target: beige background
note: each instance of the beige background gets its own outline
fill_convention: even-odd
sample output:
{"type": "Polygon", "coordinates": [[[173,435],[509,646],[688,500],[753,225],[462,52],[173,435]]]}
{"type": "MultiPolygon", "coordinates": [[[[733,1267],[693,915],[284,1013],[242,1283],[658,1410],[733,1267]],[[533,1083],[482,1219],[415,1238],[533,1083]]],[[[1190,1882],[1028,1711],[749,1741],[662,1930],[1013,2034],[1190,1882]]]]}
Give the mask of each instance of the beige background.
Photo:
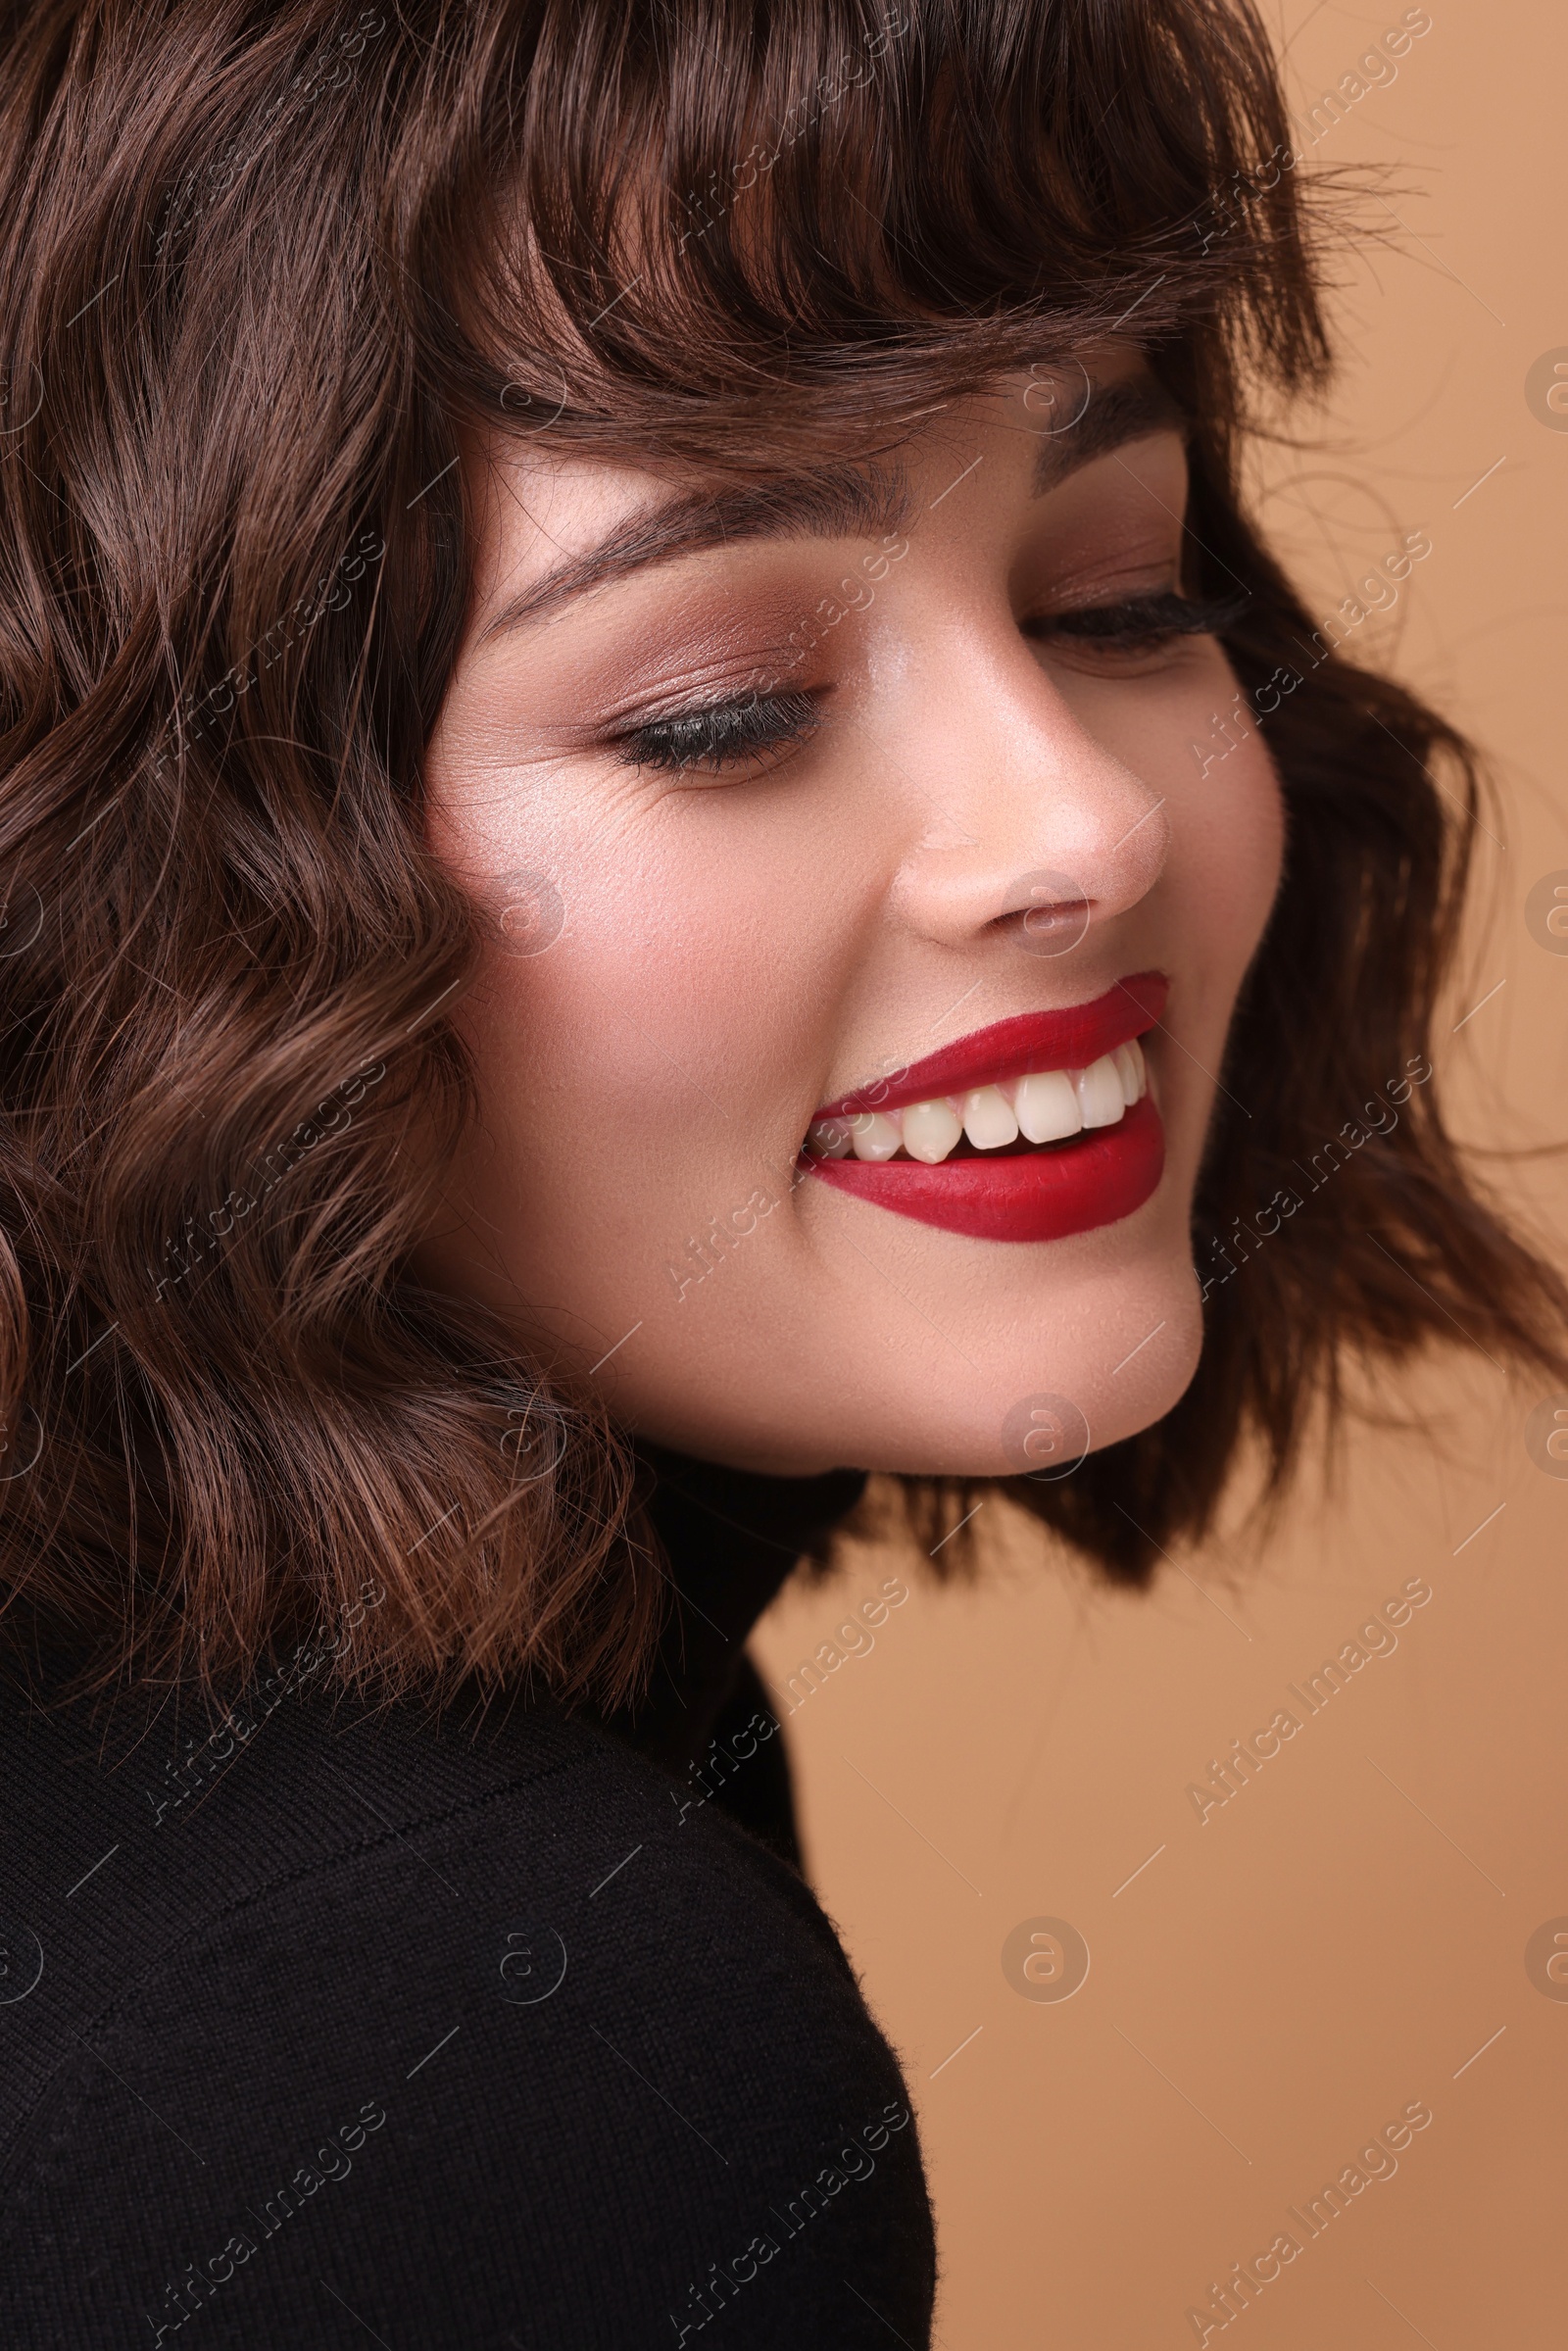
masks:
{"type": "MultiPolygon", "coordinates": [[[[1451,1357],[1377,1395],[1420,1425],[1353,1435],[1336,1493],[1310,1479],[1269,1543],[1239,1522],[1139,1601],[1107,1594],[988,1508],[993,1565],[977,1591],[924,1585],[789,1721],[812,1874],[911,2080],[939,2216],[945,2351],[1150,2351],[1198,2339],[1185,2315],[1414,2099],[1434,2122],[1224,2332],[1260,2351],[1344,2343],[1370,2351],[1554,2351],[1564,2341],[1568,2010],[1526,1977],[1530,1933],[1568,1910],[1564,1819],[1568,1493],[1526,1454],[1523,1422],[1535,1401],[1458,1336],[1451,1357]],[[1235,1801],[1200,1824],[1184,1790],[1414,1574],[1435,1596],[1235,1801]],[[1090,1977],[1064,2003],[1026,2001],[1003,1979],[1001,1946],[1015,1924],[1043,1914],[1070,1920],[1091,1946],[1090,1977]]],[[[1432,30],[1312,148],[1314,160],[1385,167],[1384,198],[1358,207],[1379,241],[1344,261],[1334,307],[1346,350],[1342,384],[1312,447],[1269,456],[1268,516],[1325,611],[1408,528],[1426,527],[1434,553],[1359,641],[1451,710],[1492,752],[1502,795],[1469,969],[1441,1032],[1440,1067],[1465,1131],[1489,1146],[1566,1136],[1568,958],[1542,952],[1523,921],[1529,885],[1568,861],[1568,792],[1560,760],[1568,437],[1536,420],[1523,394],[1531,362],[1568,341],[1561,104],[1568,77],[1568,22],[1558,9],[1431,0],[1432,30]]],[[[1403,12],[1290,0],[1279,30],[1298,120],[1403,12]]],[[[890,1561],[864,1554],[833,1585],[788,1592],[758,1634],[759,1662],[777,1685],[883,1577],[890,1561]]],[[[1568,1198],[1564,1166],[1539,1160],[1495,1179],[1546,1230],[1568,1198]]]]}

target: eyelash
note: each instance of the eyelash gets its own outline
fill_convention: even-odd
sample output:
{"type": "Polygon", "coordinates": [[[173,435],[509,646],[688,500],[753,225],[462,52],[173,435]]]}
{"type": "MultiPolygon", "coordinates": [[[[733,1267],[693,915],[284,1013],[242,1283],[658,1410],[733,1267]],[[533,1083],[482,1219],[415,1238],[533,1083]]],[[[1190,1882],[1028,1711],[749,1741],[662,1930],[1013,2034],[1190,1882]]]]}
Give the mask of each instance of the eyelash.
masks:
{"type": "Polygon", "coordinates": [[[1233,625],[1247,610],[1251,598],[1243,593],[1217,598],[1189,598],[1173,590],[1160,590],[1106,604],[1080,607],[1025,624],[1035,639],[1057,637],[1088,645],[1111,646],[1127,650],[1152,649],[1182,636],[1216,634],[1233,625]]]}
{"type": "Polygon", "coordinates": [[[820,720],[815,699],[809,693],[794,691],[767,697],[752,694],[683,710],[662,719],[648,721],[618,739],[619,757],[627,763],[677,774],[695,769],[710,770],[754,762],[760,757],[781,755],[810,737],[820,720]]]}
{"type": "MultiPolygon", "coordinates": [[[[640,725],[618,739],[618,756],[626,764],[669,773],[719,770],[784,755],[811,737],[820,720],[815,697],[797,691],[766,697],[754,694],[695,708],[640,725]]],[[[1087,646],[1152,651],[1182,636],[1215,633],[1233,624],[1247,608],[1248,596],[1193,600],[1168,589],[1105,604],[1086,606],[1024,624],[1035,640],[1056,637],[1087,646]]]]}

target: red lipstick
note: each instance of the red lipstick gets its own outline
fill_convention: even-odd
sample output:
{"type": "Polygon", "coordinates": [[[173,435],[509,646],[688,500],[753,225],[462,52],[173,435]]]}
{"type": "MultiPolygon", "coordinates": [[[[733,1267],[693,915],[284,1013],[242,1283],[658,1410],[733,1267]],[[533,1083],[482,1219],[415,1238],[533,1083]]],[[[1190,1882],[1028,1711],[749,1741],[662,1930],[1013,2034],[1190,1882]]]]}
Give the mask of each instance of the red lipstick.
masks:
{"type": "MultiPolygon", "coordinates": [[[[1088,1129],[1070,1140],[1038,1148],[1023,1146],[926,1163],[911,1158],[869,1161],[806,1154],[805,1163],[821,1181],[878,1206],[969,1238],[1032,1243],[1062,1238],[1119,1220],[1141,1206],[1158,1187],[1165,1157],[1162,1122],[1152,1099],[1146,1094],[1115,1124],[1088,1129]]],[[[840,1097],[816,1112],[814,1123],[876,1109],[889,1110],[1049,1069],[1082,1069],[1156,1025],[1164,1008],[1169,983],[1159,972],[1132,974],[1091,1003],[1004,1019],[840,1097]]]]}

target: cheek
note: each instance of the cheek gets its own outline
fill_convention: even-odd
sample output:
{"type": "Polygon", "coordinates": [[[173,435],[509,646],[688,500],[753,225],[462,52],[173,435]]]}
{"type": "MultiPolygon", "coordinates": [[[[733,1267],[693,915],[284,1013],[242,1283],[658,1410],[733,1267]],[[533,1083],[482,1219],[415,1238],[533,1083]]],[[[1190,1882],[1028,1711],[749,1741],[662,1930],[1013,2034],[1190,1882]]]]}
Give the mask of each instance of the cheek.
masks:
{"type": "Polygon", "coordinates": [[[656,844],[621,845],[599,842],[559,846],[551,863],[565,912],[561,938],[548,954],[529,960],[492,959],[487,988],[502,1029],[552,1095],[596,1124],[603,1118],[635,1120],[646,1135],[667,1122],[720,1120],[736,1107],[747,1109],[758,1071],[761,1001],[766,998],[767,948],[739,875],[732,891],[704,889],[704,871],[658,856],[656,844]]]}
{"type": "Polygon", "coordinates": [[[571,795],[556,781],[502,774],[480,782],[459,770],[449,775],[426,827],[431,850],[490,918],[517,894],[545,897],[552,918],[513,947],[493,943],[465,1015],[475,1049],[568,1113],[594,1123],[612,1108],[635,1121],[691,1111],[720,1069],[730,1085],[747,1070],[746,1032],[757,1003],[756,977],[767,952],[746,873],[714,872],[714,856],[684,853],[679,827],[653,821],[624,795],[571,795]]]}
{"type": "Polygon", "coordinates": [[[1202,908],[1206,955],[1233,970],[1237,986],[1261,938],[1281,879],[1285,846],[1285,811],[1278,776],[1261,731],[1254,726],[1222,760],[1200,777],[1184,778],[1172,796],[1173,857],[1195,909],[1202,908]]]}
{"type": "MultiPolygon", "coordinates": [[[[1172,850],[1163,886],[1170,890],[1184,974],[1181,1035],[1189,1050],[1208,1071],[1219,1071],[1239,991],[1263,935],[1282,875],[1285,845],[1284,804],[1275,770],[1261,734],[1254,729],[1200,780],[1194,777],[1172,794],[1172,850]]],[[[1183,1117],[1184,1141],[1195,1170],[1207,1119],[1206,1103],[1200,1116],[1183,1117]]]]}
{"type": "Polygon", "coordinates": [[[1219,647],[1211,645],[1192,677],[1185,680],[1162,755],[1162,786],[1169,791],[1175,859],[1192,908],[1201,908],[1204,958],[1231,968],[1237,986],[1259,941],[1281,878],[1285,840],[1284,806],[1264,728],[1219,647]]]}
{"type": "Polygon", "coordinates": [[[1240,693],[1219,647],[1207,646],[1199,658],[1174,669],[1156,692],[1154,680],[1102,706],[1097,732],[1161,800],[1170,834],[1166,863],[1147,905],[1152,962],[1166,953],[1182,982],[1169,1018],[1182,1052],[1171,1055],[1165,1097],[1172,1166],[1195,1182],[1208,1121],[1213,1090],[1202,1073],[1219,1069],[1238,992],[1263,934],[1283,870],[1286,832],[1283,798],[1264,735],[1240,693]]]}
{"type": "Polygon", "coordinates": [[[654,1271],[710,1219],[741,1210],[757,1190],[783,1190],[817,1091],[844,939],[824,932],[828,906],[817,866],[801,857],[798,820],[700,794],[606,798],[469,788],[456,776],[430,831],[431,847],[482,906],[494,899],[497,877],[527,868],[542,873],[560,898],[560,933],[534,955],[489,950],[480,979],[457,1015],[473,1056],[492,1151],[476,1153],[468,1172],[481,1210],[510,1235],[509,1261],[526,1284],[532,1266],[552,1260],[604,1267],[618,1249],[623,1273],[654,1271]]]}
{"type": "Polygon", "coordinates": [[[1283,800],[1265,735],[1218,646],[1205,646],[1199,657],[1171,671],[1167,682],[1150,681],[1102,704],[1095,732],[1150,788],[1162,796],[1171,848],[1158,888],[1166,915],[1191,953],[1191,970],[1204,976],[1203,997],[1225,996],[1222,1017],[1263,932],[1283,869],[1285,827],[1283,800]]]}

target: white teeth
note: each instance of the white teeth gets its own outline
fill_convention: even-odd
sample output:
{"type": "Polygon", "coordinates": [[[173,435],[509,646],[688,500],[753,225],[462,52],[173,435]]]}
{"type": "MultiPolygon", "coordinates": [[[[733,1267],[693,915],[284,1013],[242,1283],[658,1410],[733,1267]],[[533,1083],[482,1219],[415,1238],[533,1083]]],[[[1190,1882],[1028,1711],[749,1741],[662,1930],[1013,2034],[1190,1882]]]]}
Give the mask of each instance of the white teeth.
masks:
{"type": "Polygon", "coordinates": [[[1117,1122],[1122,1116],[1126,1105],[1120,1074],[1110,1055],[1103,1055],[1074,1076],[1085,1128],[1101,1127],[1117,1122]]]}
{"type": "Polygon", "coordinates": [[[901,1109],[817,1119],[809,1127],[808,1141],[816,1155],[840,1159],[852,1152],[860,1161],[883,1162],[901,1152],[927,1165],[945,1161],[965,1134],[975,1150],[993,1151],[1014,1143],[1020,1135],[1031,1145],[1054,1144],[1083,1130],[1111,1126],[1150,1090],[1145,1056],[1137,1041],[1128,1041],[1081,1070],[1030,1072],[1017,1079],[906,1105],[901,1109]]]}
{"type": "Polygon", "coordinates": [[[1010,1144],[1018,1138],[1019,1125],[1011,1104],[998,1086],[990,1085],[967,1093],[963,1099],[962,1129],[976,1149],[993,1149],[1010,1144]]]}
{"type": "Polygon", "coordinates": [[[1028,1141],[1036,1144],[1059,1140],[1081,1130],[1084,1120],[1073,1083],[1065,1071],[1027,1074],[1016,1083],[1014,1098],[1018,1128],[1028,1141]]]}
{"type": "Polygon", "coordinates": [[[850,1120],[854,1153],[861,1161],[881,1161],[890,1158],[899,1149],[903,1138],[897,1114],[870,1112],[860,1114],[850,1120]]]}
{"type": "Polygon", "coordinates": [[[962,1124],[947,1099],[938,1099],[905,1106],[902,1115],[904,1147],[912,1158],[929,1163],[938,1163],[949,1155],[963,1134],[962,1124]]]}
{"type": "Polygon", "coordinates": [[[1137,1041],[1133,1040],[1116,1047],[1111,1056],[1117,1067],[1121,1080],[1125,1102],[1129,1107],[1142,1098],[1147,1089],[1147,1077],[1142,1051],[1137,1041]]]}

